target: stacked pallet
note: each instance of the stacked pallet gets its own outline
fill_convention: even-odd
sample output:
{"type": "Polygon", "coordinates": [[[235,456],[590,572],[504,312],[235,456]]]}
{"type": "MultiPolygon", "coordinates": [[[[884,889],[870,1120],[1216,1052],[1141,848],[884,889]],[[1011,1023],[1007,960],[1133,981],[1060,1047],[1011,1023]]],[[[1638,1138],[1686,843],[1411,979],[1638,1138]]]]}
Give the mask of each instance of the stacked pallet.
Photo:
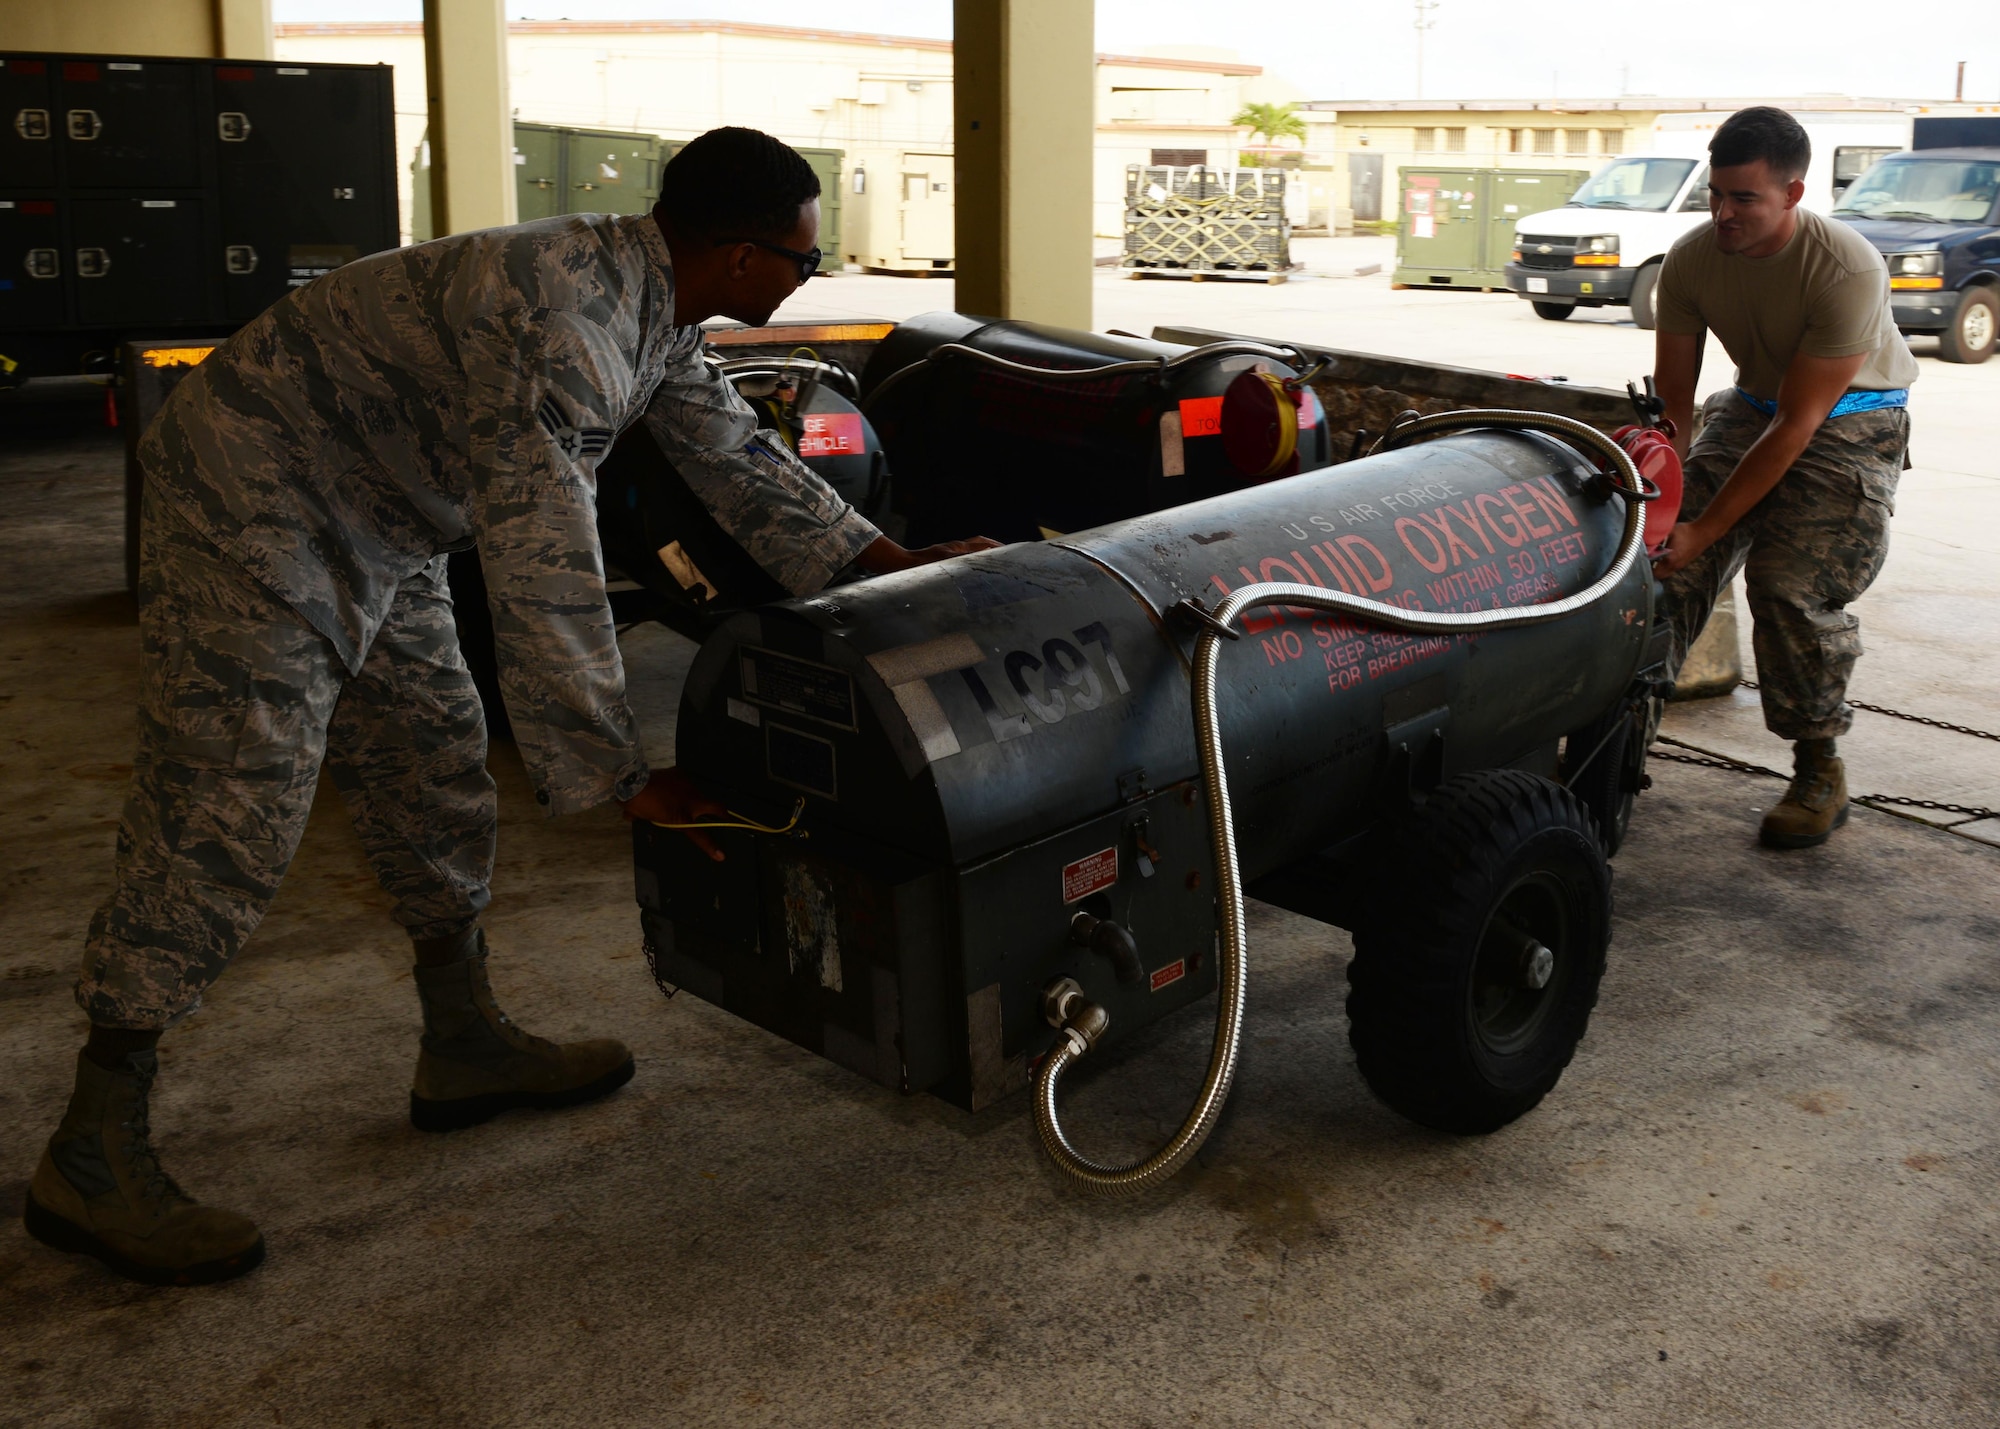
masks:
{"type": "Polygon", "coordinates": [[[1292,268],[1289,248],[1290,228],[1284,210],[1286,175],[1279,170],[1129,165],[1127,169],[1124,250],[1120,265],[1131,276],[1237,276],[1280,282],[1292,268]]]}

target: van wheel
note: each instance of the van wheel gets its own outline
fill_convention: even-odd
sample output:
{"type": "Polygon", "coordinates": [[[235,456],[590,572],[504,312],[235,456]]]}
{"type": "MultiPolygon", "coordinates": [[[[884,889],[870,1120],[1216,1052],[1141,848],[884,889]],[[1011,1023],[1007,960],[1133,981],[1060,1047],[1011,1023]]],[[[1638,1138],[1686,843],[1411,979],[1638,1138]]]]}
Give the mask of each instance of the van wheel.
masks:
{"type": "Polygon", "coordinates": [[[1660,266],[1656,263],[1649,263],[1641,268],[1634,281],[1629,303],[1635,325],[1642,330],[1654,330],[1656,325],[1654,297],[1660,266]]]}
{"type": "Polygon", "coordinates": [[[1961,292],[1955,311],[1946,329],[1939,334],[1939,355],[1943,361],[1965,364],[1983,363],[1993,354],[2000,331],[2000,300],[1990,288],[1970,287],[1961,292]]]}
{"type": "Polygon", "coordinates": [[[1531,306],[1537,315],[1545,320],[1556,321],[1566,320],[1573,314],[1574,304],[1531,302],[1531,306]]]}
{"type": "Polygon", "coordinates": [[[1388,833],[1379,866],[1388,873],[1354,935],[1355,956],[1348,970],[1350,1038],[1363,1079],[1384,1103],[1419,1124],[1458,1134],[1489,1133],[1527,1113],[1555,1086],[1586,1030],[1605,967],[1611,916],[1610,873],[1590,815],[1568,789],[1521,771],[1488,770],[1448,780],[1388,833]]]}

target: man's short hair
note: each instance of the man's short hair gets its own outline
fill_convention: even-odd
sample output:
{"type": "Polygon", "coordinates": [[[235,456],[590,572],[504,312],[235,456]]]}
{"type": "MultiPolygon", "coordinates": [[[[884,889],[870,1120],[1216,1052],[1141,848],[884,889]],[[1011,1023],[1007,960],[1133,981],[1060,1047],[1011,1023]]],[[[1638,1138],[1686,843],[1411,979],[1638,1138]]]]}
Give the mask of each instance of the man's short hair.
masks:
{"type": "Polygon", "coordinates": [[[1773,174],[1786,183],[1805,176],[1811,160],[1811,142],[1804,128],[1787,112],[1771,106],[1756,106],[1735,112],[1718,127],[1708,147],[1712,167],[1733,167],[1764,160],[1773,174]]]}
{"type": "Polygon", "coordinates": [[[807,160],[785,143],[760,131],[742,127],[723,127],[708,131],[688,142],[664,165],[656,211],[674,230],[712,239],[749,238],[780,241],[799,227],[801,207],[822,193],[818,176],[807,160]]]}

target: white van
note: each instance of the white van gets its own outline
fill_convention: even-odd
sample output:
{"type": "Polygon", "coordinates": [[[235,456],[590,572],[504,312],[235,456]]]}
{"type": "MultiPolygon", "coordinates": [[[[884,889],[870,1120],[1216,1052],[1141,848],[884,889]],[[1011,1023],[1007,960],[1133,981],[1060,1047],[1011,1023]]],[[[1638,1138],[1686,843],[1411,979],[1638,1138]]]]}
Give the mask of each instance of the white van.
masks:
{"type": "MultiPolygon", "coordinates": [[[[1562,207],[1526,216],[1516,224],[1516,250],[1503,271],[1508,289],[1531,302],[1539,317],[1565,320],[1579,307],[1630,306],[1637,327],[1654,328],[1652,296],[1660,262],[1675,239],[1708,219],[1706,147],[1726,112],[1659,115],[1646,152],[1609,159],[1562,207]]],[[[1828,213],[1846,187],[1877,158],[1909,147],[1910,117],[1901,113],[1820,111],[1794,113],[1813,143],[1804,206],[1828,213]]]]}

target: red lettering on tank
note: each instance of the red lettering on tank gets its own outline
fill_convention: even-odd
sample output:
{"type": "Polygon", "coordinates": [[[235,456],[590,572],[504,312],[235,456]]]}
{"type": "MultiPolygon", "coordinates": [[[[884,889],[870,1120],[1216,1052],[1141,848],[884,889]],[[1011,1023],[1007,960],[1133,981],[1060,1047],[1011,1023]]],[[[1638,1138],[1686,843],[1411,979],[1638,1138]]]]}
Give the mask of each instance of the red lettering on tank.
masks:
{"type": "Polygon", "coordinates": [[[1434,574],[1441,574],[1449,568],[1450,558],[1445,546],[1432,531],[1415,519],[1408,517],[1398,517],[1393,526],[1408,552],[1426,569],[1434,574]],[[1412,538],[1413,534],[1428,543],[1433,555],[1427,557],[1412,538]]]}
{"type": "Polygon", "coordinates": [[[1448,517],[1456,517],[1475,535],[1479,538],[1487,554],[1494,554],[1494,548],[1491,540],[1486,534],[1474,511],[1471,501],[1469,500],[1462,506],[1452,506],[1446,505],[1439,508],[1441,520],[1448,517]]]}
{"type": "Polygon", "coordinates": [[[1338,588],[1350,594],[1358,593],[1365,589],[1365,583],[1351,568],[1332,543],[1321,543],[1312,547],[1313,552],[1319,555],[1331,573],[1338,588]]]}
{"type": "Polygon", "coordinates": [[[1550,566],[1573,563],[1582,559],[1588,550],[1581,532],[1571,532],[1559,538],[1542,543],[1537,549],[1544,564],[1550,566]]]}
{"type": "Polygon", "coordinates": [[[1559,518],[1573,528],[1579,527],[1579,522],[1559,486],[1551,477],[1533,477],[1528,485],[1531,494],[1552,522],[1559,518]]]}
{"type": "Polygon", "coordinates": [[[1378,548],[1365,537],[1358,534],[1349,534],[1337,538],[1336,544],[1348,558],[1354,569],[1364,580],[1368,593],[1377,593],[1391,587],[1394,582],[1393,570],[1378,548]],[[1367,563],[1371,559],[1377,571],[1369,571],[1367,563]]]}
{"type": "Polygon", "coordinates": [[[1505,579],[1494,563],[1487,562],[1452,573],[1440,580],[1428,583],[1428,591],[1440,606],[1465,602],[1480,594],[1497,588],[1503,584],[1505,579]]]}
{"type": "Polygon", "coordinates": [[[1302,657],[1304,650],[1303,641],[1296,631],[1288,629],[1281,632],[1274,638],[1267,638],[1260,641],[1267,660],[1267,665],[1275,665],[1302,657]]]}
{"type": "Polygon", "coordinates": [[[1501,488],[1497,494],[1518,516],[1528,535],[1537,538],[1546,537],[1555,534],[1555,527],[1538,525],[1535,519],[1534,507],[1518,498],[1516,494],[1525,491],[1523,486],[1515,484],[1501,488]]]}
{"type": "MultiPolygon", "coordinates": [[[[1260,578],[1266,582],[1299,584],[1325,588],[1312,567],[1295,551],[1292,555],[1305,567],[1303,572],[1281,558],[1271,557],[1263,558],[1259,564],[1260,578]],[[1274,570],[1283,572],[1282,578],[1273,574],[1274,570]]],[[[1312,619],[1313,612],[1310,607],[1287,606],[1282,608],[1300,619],[1312,619]]]]}
{"type": "Polygon", "coordinates": [[[1451,637],[1425,637],[1370,659],[1366,667],[1368,678],[1372,680],[1386,674],[1405,668],[1449,651],[1455,643],[1451,637]]]}
{"type": "Polygon", "coordinates": [[[1445,538],[1446,551],[1450,554],[1452,566],[1461,564],[1460,550],[1463,552],[1463,559],[1475,562],[1479,559],[1479,553],[1455,533],[1440,512],[1418,512],[1417,518],[1445,538]]]}
{"type": "Polygon", "coordinates": [[[1486,523],[1503,542],[1512,547],[1521,547],[1528,538],[1518,518],[1507,508],[1506,504],[1490,493],[1479,493],[1472,500],[1486,523]],[[1500,515],[1496,516],[1493,508],[1499,508],[1500,515]],[[1507,524],[1502,525],[1502,517],[1507,524]]]}

